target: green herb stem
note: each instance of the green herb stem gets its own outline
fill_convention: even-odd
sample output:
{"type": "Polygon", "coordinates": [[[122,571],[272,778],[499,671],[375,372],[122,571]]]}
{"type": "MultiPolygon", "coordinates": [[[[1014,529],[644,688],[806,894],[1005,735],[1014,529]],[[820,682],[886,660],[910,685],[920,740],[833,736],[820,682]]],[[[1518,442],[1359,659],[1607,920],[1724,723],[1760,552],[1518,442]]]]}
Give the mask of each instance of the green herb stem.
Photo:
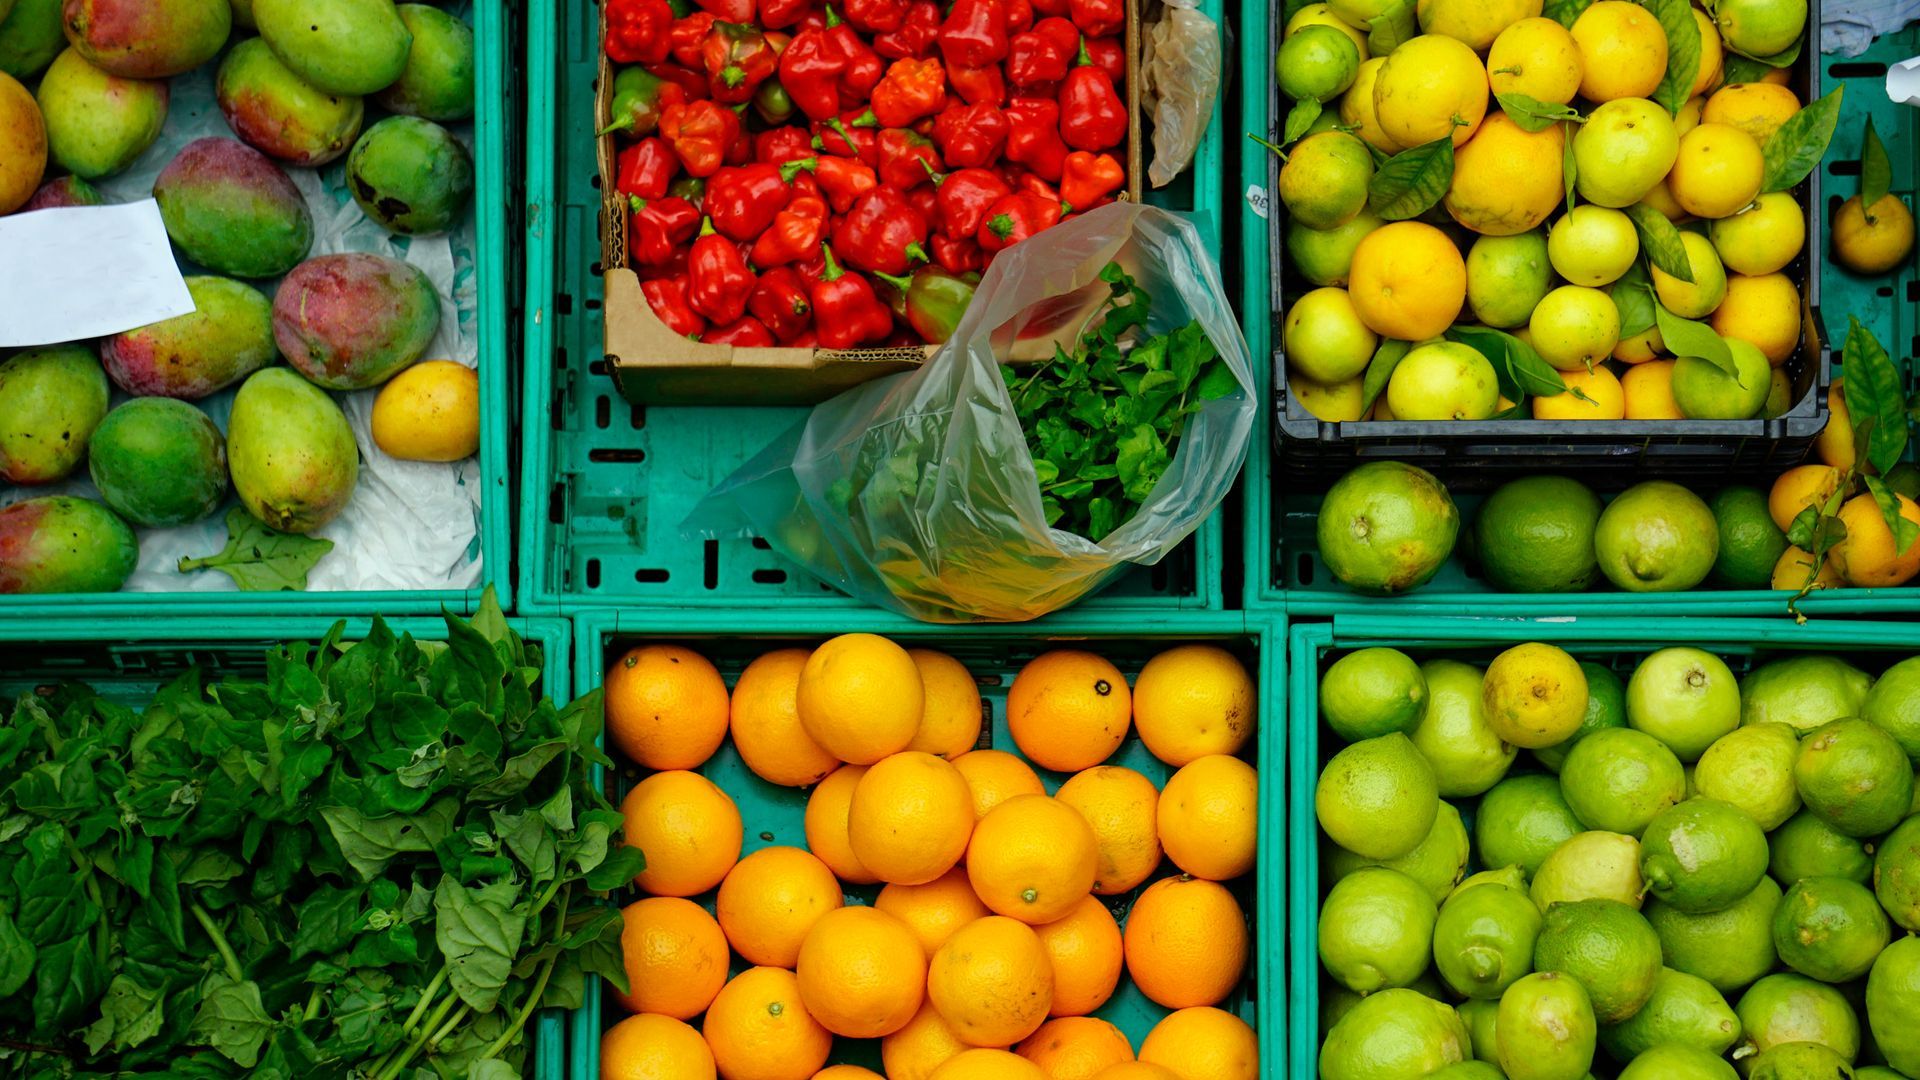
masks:
{"type": "Polygon", "coordinates": [[[240,964],[228,941],[215,924],[209,913],[196,901],[189,901],[189,908],[196,920],[211,940],[222,959],[228,975],[236,983],[245,982],[245,976],[240,964]]]}
{"type": "Polygon", "coordinates": [[[422,992],[418,1001],[407,1017],[402,1028],[403,1034],[411,1035],[421,1018],[432,1006],[435,998],[448,977],[449,969],[443,965],[436,973],[422,992]]]}
{"type": "Polygon", "coordinates": [[[483,1059],[497,1057],[523,1029],[533,1012],[537,1009],[552,974],[557,966],[558,953],[547,961],[526,1001],[506,1030],[482,1055],[483,1059]]]}
{"type": "Polygon", "coordinates": [[[424,1025],[414,1032],[412,1036],[402,1049],[401,1056],[390,1064],[384,1064],[371,1074],[374,1080],[393,1080],[429,1040],[429,1035],[441,1025],[459,998],[458,993],[450,993],[439,1005],[424,1025]]]}
{"type": "Polygon", "coordinates": [[[317,1017],[322,999],[322,990],[317,985],[311,992],[306,1006],[303,1012],[303,1020],[310,1021],[317,1017]]]}
{"type": "Polygon", "coordinates": [[[451,1034],[454,1029],[458,1024],[466,1019],[471,1008],[463,1002],[460,1007],[427,1039],[425,1045],[429,1053],[436,1052],[441,1041],[451,1034]]]}

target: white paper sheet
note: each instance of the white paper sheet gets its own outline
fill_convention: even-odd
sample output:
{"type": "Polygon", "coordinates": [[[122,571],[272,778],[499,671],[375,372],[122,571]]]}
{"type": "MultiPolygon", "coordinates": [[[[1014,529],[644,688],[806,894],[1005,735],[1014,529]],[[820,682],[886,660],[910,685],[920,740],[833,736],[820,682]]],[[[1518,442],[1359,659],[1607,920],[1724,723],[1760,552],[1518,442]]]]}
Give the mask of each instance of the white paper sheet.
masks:
{"type": "Polygon", "coordinates": [[[31,347],[120,333],[196,310],[178,266],[156,202],[150,199],[116,206],[54,208],[0,217],[0,347],[31,347]]]}

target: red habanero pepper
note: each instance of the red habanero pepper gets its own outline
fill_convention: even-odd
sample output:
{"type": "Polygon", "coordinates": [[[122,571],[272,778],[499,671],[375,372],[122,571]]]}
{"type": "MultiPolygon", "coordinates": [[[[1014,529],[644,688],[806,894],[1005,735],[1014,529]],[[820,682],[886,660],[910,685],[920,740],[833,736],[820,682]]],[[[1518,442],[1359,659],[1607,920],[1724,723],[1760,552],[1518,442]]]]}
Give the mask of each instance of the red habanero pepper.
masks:
{"type": "Polygon", "coordinates": [[[893,32],[899,29],[905,23],[909,9],[908,0],[844,0],[844,15],[846,22],[859,31],[871,35],[893,32]]]}
{"type": "Polygon", "coordinates": [[[697,338],[706,328],[706,321],[688,305],[688,280],[684,273],[642,281],[641,289],[652,311],[671,332],[684,336],[697,338]]]}
{"type": "Polygon", "coordinates": [[[932,185],[922,185],[908,190],[904,194],[907,202],[917,210],[926,221],[931,222],[935,220],[938,214],[937,193],[932,185]]]}
{"type": "MultiPolygon", "coordinates": [[[[754,143],[752,133],[748,132],[743,123],[733,140],[729,144],[723,160],[724,165],[735,166],[745,165],[753,161],[754,143]]],[[[741,113],[741,107],[734,107],[733,110],[737,115],[741,113]]]]}
{"type": "Polygon", "coordinates": [[[761,26],[770,30],[783,30],[798,24],[812,7],[812,0],[758,0],[758,21],[761,26]]]}
{"type": "MultiPolygon", "coordinates": [[[[1062,200],[1057,188],[1036,174],[1023,169],[1017,169],[1006,177],[1014,192],[1027,192],[1041,197],[1048,201],[1057,203],[1062,200]]],[[[1063,214],[1067,211],[1063,208],[1063,214]]]]}
{"type": "Polygon", "coordinates": [[[645,201],[631,217],[629,249],[635,259],[643,265],[664,265],[697,234],[702,214],[690,203],[677,197],[664,197],[645,201]]]}
{"type": "Polygon", "coordinates": [[[812,146],[828,155],[856,159],[870,167],[878,166],[878,121],[871,108],[855,113],[850,112],[814,124],[812,146]]]}
{"type": "Polygon", "coordinates": [[[640,138],[651,134],[658,129],[665,111],[675,104],[686,100],[687,96],[678,85],[655,76],[642,67],[623,68],[615,77],[610,107],[611,121],[599,134],[617,133],[630,138],[640,138]]]}
{"type": "Polygon", "coordinates": [[[1064,17],[1069,14],[1069,0],[1031,0],[1034,12],[1041,17],[1059,16],[1064,17]]]}
{"type": "Polygon", "coordinates": [[[713,101],[702,100],[668,106],[660,121],[660,135],[672,148],[688,174],[698,178],[709,177],[722,166],[724,158],[741,132],[740,117],[730,109],[713,101]]]}
{"type": "Polygon", "coordinates": [[[1005,151],[1006,160],[1023,166],[1047,180],[1057,180],[1061,175],[1068,148],[1061,137],[1059,128],[1060,106],[1053,100],[1042,98],[1014,98],[1004,110],[1009,127],[1005,151]]]}
{"type": "Polygon", "coordinates": [[[821,346],[831,349],[847,349],[882,340],[894,329],[894,320],[891,311],[876,295],[870,282],[863,275],[843,269],[835,258],[831,248],[823,245],[822,251],[823,267],[818,280],[810,287],[810,297],[815,314],[815,329],[821,346]]]}
{"type": "Polygon", "coordinates": [[[671,26],[669,33],[669,53],[678,64],[685,68],[704,70],[703,57],[704,43],[716,20],[712,12],[700,11],[676,19],[671,26]]]}
{"type": "MultiPolygon", "coordinates": [[[[781,343],[788,343],[812,327],[812,306],[806,281],[791,266],[778,266],[762,273],[748,301],[749,314],[763,324],[781,343]]],[[[819,250],[818,240],[809,255],[819,250]]]]}
{"type": "Polygon", "coordinates": [[[727,325],[711,328],[700,336],[700,341],[707,343],[716,343],[747,347],[772,347],[777,345],[775,335],[759,320],[751,316],[745,316],[727,325]]]}
{"type": "Polygon", "coordinates": [[[860,197],[876,188],[877,176],[872,168],[852,159],[825,155],[787,163],[781,169],[784,178],[805,170],[813,173],[834,213],[845,214],[860,197]]]}
{"type": "Polygon", "coordinates": [[[688,304],[694,311],[715,323],[732,323],[744,314],[747,300],[756,279],[735,243],[714,229],[710,218],[703,222],[689,254],[688,271],[688,304]]]}
{"type": "Polygon", "coordinates": [[[840,79],[840,89],[844,109],[852,109],[867,101],[875,87],[884,76],[887,64],[861,36],[845,23],[834,22],[832,9],[828,7],[829,19],[826,33],[830,40],[838,43],[847,60],[846,68],[840,79]]]}
{"type": "Polygon", "coordinates": [[[761,84],[774,75],[778,65],[778,56],[766,37],[756,28],[729,22],[716,21],[702,45],[703,68],[708,75],[710,97],[728,105],[742,104],[751,100],[761,84]]]}
{"type": "Polygon", "coordinates": [[[821,29],[806,29],[797,34],[779,61],[779,78],[799,110],[813,120],[839,114],[842,104],[838,83],[848,61],[842,49],[821,29]]]}
{"type": "Polygon", "coordinates": [[[677,91],[679,95],[675,100],[690,101],[704,99],[710,97],[707,80],[704,73],[684,68],[671,60],[646,67],[649,73],[668,84],[668,92],[677,91]]]}
{"type": "Polygon", "coordinates": [[[1005,12],[1001,0],[955,0],[940,28],[938,43],[948,68],[972,68],[998,62],[1006,57],[1009,46],[1005,12]]]}
{"type": "Polygon", "coordinates": [[[781,167],[766,162],[721,168],[709,179],[703,209],[719,232],[737,241],[752,241],[766,230],[791,198],[791,191],[781,175],[781,167]]]}
{"type": "Polygon", "coordinates": [[[1080,33],[1067,19],[1048,17],[1038,21],[1031,30],[1014,36],[1011,41],[1005,74],[1012,85],[1022,88],[1042,86],[1058,82],[1067,75],[1078,52],[1080,33]]]}
{"type": "Polygon", "coordinates": [[[695,0],[697,6],[712,14],[716,20],[742,24],[753,23],[755,16],[755,0],[695,0]]]}
{"type": "Polygon", "coordinates": [[[792,126],[782,126],[758,133],[754,137],[754,159],[776,165],[811,156],[813,152],[810,143],[810,137],[803,128],[792,126]]]}
{"type": "Polygon", "coordinates": [[[904,127],[923,117],[939,113],[947,104],[946,78],[941,61],[935,57],[922,60],[903,59],[894,61],[872,93],[871,107],[881,126],[891,128],[904,127]]]}
{"type": "Polygon", "coordinates": [[[997,106],[981,105],[949,105],[935,120],[933,135],[943,158],[951,167],[988,166],[998,159],[1008,136],[1009,124],[1006,115],[997,106]]]}
{"type": "Polygon", "coordinates": [[[936,233],[930,238],[929,245],[934,264],[951,273],[959,274],[982,269],[984,260],[977,241],[971,236],[955,238],[942,233],[936,233]]]}
{"type": "Polygon", "coordinates": [[[657,265],[648,265],[642,264],[632,267],[643,282],[662,278],[679,277],[684,279],[687,269],[687,258],[688,248],[683,246],[675,252],[672,258],[665,263],[657,265]]]}
{"type": "Polygon", "coordinates": [[[927,57],[934,49],[943,16],[935,0],[911,0],[902,26],[896,30],[875,35],[873,49],[881,56],[890,59],[919,59],[927,57]]]}
{"type": "MultiPolygon", "coordinates": [[[[793,175],[790,185],[794,198],[809,197],[819,199],[824,206],[827,200],[826,195],[813,172],[802,169],[793,175]]],[[[785,174],[783,169],[783,179],[785,174]]]]}
{"type": "Polygon", "coordinates": [[[1060,92],[1060,135],[1066,144],[1076,150],[1102,151],[1122,143],[1128,130],[1126,113],[1111,80],[1103,70],[1092,63],[1083,44],[1078,65],[1065,77],[1060,92]]]}
{"type": "Polygon", "coordinates": [[[1088,36],[1099,37],[1117,33],[1125,26],[1126,8],[1124,0],[1069,0],[1068,7],[1071,20],[1088,36]]]}
{"type": "Polygon", "coordinates": [[[1032,236],[1056,224],[1062,215],[1058,201],[1049,201],[1040,196],[1024,192],[1017,192],[1000,199],[989,210],[976,235],[981,248],[988,253],[995,253],[1032,236]]]}
{"type": "Polygon", "coordinates": [[[949,82],[961,98],[969,104],[999,106],[1003,105],[1007,98],[1007,89],[1000,65],[996,63],[977,68],[949,68],[947,74],[949,82]]]}
{"type": "Polygon", "coordinates": [[[648,137],[623,149],[618,156],[616,190],[620,193],[645,199],[656,199],[666,195],[668,186],[679,169],[679,162],[665,141],[657,137],[648,137]]]}
{"type": "Polygon", "coordinates": [[[775,214],[768,228],[755,239],[749,254],[750,263],[763,270],[810,257],[818,250],[827,226],[828,210],[824,199],[813,195],[795,195],[784,209],[775,214]]]}
{"type": "Polygon", "coordinates": [[[705,188],[705,180],[697,177],[686,176],[677,178],[668,186],[668,197],[680,198],[697,208],[703,203],[705,188]]]}
{"type": "Polygon", "coordinates": [[[798,111],[791,97],[777,78],[769,78],[761,83],[755,92],[752,101],[754,111],[766,123],[775,127],[787,126],[792,122],[798,111]]]}
{"type": "Polygon", "coordinates": [[[903,274],[916,263],[930,258],[923,247],[929,231],[926,217],[899,192],[884,187],[865,193],[833,227],[832,239],[847,264],[861,270],[903,274]]]}
{"type": "Polygon", "coordinates": [[[877,174],[881,183],[906,191],[928,182],[933,173],[940,167],[941,161],[931,139],[912,130],[903,128],[890,128],[880,132],[877,138],[878,165],[877,174]]]}
{"type": "Polygon", "coordinates": [[[1013,35],[1027,31],[1033,26],[1036,16],[1031,0],[1002,0],[1006,31],[1010,39],[1013,35]]]}
{"type": "Polygon", "coordinates": [[[1111,195],[1125,183],[1124,168],[1114,156],[1104,153],[1096,155],[1085,151],[1075,151],[1067,155],[1059,191],[1060,198],[1076,213],[1092,209],[1111,201],[1111,195]]]}
{"type": "Polygon", "coordinates": [[[1086,49],[1094,64],[1107,74],[1117,89],[1126,83],[1126,65],[1124,43],[1118,36],[1085,39],[1086,49]]]}
{"type": "Polygon", "coordinates": [[[604,9],[605,35],[604,46],[607,56],[617,64],[651,64],[665,60],[669,47],[668,33],[674,18],[667,0],[607,0],[604,9]]]}
{"type": "Polygon", "coordinates": [[[953,237],[972,237],[977,231],[989,208],[1014,190],[1001,176],[989,169],[970,166],[945,175],[938,185],[937,202],[939,231],[953,237]]]}

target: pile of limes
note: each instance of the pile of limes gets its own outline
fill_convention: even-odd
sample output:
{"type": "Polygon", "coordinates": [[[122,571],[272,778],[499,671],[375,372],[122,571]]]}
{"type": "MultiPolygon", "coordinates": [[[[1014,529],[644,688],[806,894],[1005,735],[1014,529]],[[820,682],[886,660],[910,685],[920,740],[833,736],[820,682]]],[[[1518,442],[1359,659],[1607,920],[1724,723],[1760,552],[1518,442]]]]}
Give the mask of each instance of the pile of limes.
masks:
{"type": "Polygon", "coordinates": [[[980,747],[986,721],[979,680],[952,655],[851,633],[817,646],[768,652],[744,667],[731,690],[708,659],[686,648],[647,644],[617,658],[605,678],[607,741],[644,774],[620,803],[627,837],[648,859],[635,884],[645,897],[625,907],[621,944],[628,989],[610,994],[629,1014],[602,1035],[602,1080],[876,1080],[852,1059],[878,1063],[893,1080],[1252,1080],[1261,1071],[1255,1029],[1221,1005],[1242,988],[1251,937],[1235,886],[1256,864],[1256,771],[1237,755],[1249,746],[1258,714],[1253,681],[1233,653],[1207,643],[1176,646],[1149,659],[1130,688],[1123,671],[1093,652],[1055,649],[1021,668],[1005,696],[1005,723],[1020,754],[980,747]],[[1166,1013],[1137,1046],[1102,1014],[1126,981],[1129,1012],[1145,998],[1166,1013]],[[809,788],[802,827],[785,789],[809,788]],[[1141,770],[1105,763],[1116,756],[1168,777],[1160,788],[1141,770]],[[731,779],[731,794],[697,769],[731,779]]]}
{"type": "Polygon", "coordinates": [[[1641,658],[1624,683],[1612,668],[1536,642],[1502,651],[1486,668],[1438,656],[1421,663],[1392,648],[1359,649],[1324,668],[1319,700],[1325,761],[1314,797],[1325,842],[1317,950],[1326,979],[1320,996],[1321,1080],[1581,1080],[1595,1075],[1627,1080],[1889,1080],[1920,1076],[1920,701],[1920,656],[1892,664],[1876,679],[1832,654],[1788,656],[1737,679],[1722,658],[1696,648],[1663,648],[1641,658]]]}
{"type": "Polygon", "coordinates": [[[1779,415],[1791,405],[1786,363],[1802,342],[1802,297],[1786,271],[1805,245],[1805,213],[1776,159],[1818,157],[1831,126],[1792,122],[1803,110],[1784,69],[1801,48],[1808,0],[1721,0],[1706,7],[1611,0],[1553,5],[1545,18],[1541,0],[1334,0],[1306,5],[1288,20],[1275,63],[1282,92],[1297,100],[1294,117],[1318,115],[1286,148],[1277,186],[1289,216],[1285,243],[1293,269],[1315,287],[1294,301],[1281,327],[1291,391],[1323,420],[1477,420],[1526,412],[1540,419],[1738,419],[1779,415]]]}

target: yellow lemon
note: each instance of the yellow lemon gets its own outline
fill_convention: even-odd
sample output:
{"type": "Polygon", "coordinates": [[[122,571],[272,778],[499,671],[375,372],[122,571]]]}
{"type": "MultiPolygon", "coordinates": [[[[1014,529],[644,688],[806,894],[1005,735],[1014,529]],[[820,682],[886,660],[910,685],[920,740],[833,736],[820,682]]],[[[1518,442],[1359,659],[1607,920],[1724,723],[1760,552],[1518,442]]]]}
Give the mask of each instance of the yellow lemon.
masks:
{"type": "Polygon", "coordinates": [[[1548,254],[1555,271],[1572,284],[1589,287],[1604,286],[1620,278],[1633,264],[1639,253],[1638,232],[1627,214],[1619,210],[1590,205],[1578,205],[1553,224],[1548,237],[1548,254]]]}
{"type": "Polygon", "coordinates": [[[1374,85],[1379,72],[1386,62],[1386,57],[1367,59],[1360,66],[1353,83],[1342,96],[1339,106],[1340,122],[1371,146],[1390,155],[1404,148],[1381,129],[1374,105],[1374,85]]]}
{"type": "Polygon", "coordinates": [[[1554,19],[1535,17],[1515,22],[1500,33],[1493,42],[1486,65],[1492,91],[1498,94],[1523,94],[1544,102],[1567,105],[1579,92],[1583,69],[1579,47],[1569,32],[1554,19]]]}
{"type": "MultiPolygon", "coordinates": [[[[1847,583],[1856,587],[1891,587],[1905,584],[1920,573],[1920,540],[1915,540],[1902,552],[1873,495],[1863,494],[1850,499],[1842,508],[1839,516],[1846,529],[1846,537],[1833,549],[1832,558],[1839,563],[1840,574],[1847,583]]],[[[1896,494],[1901,517],[1920,527],[1920,506],[1905,496],[1896,494]]]]}
{"type": "Polygon", "coordinates": [[[1408,41],[1393,51],[1377,74],[1374,86],[1374,108],[1384,134],[1404,147],[1416,146],[1450,135],[1456,148],[1472,137],[1485,116],[1489,94],[1487,71],[1473,50],[1454,38],[1425,33],[1408,41]]]}
{"type": "Polygon", "coordinates": [[[1570,30],[1582,56],[1581,95],[1598,104],[1623,98],[1643,98],[1652,94],[1664,78],[1668,57],[1668,42],[1664,31],[1653,14],[1641,5],[1621,0],[1598,0],[1581,13],[1570,30]]]}
{"type": "Polygon", "coordinates": [[[1845,469],[1852,466],[1856,459],[1855,435],[1845,399],[1843,380],[1837,379],[1830,386],[1828,395],[1829,419],[1815,441],[1816,456],[1828,466],[1845,469]]]}
{"type": "Polygon", "coordinates": [[[479,444],[479,381],[476,371],[453,361],[435,360],[418,363],[401,372],[382,387],[374,402],[371,426],[375,444],[391,457],[414,461],[453,462],[475,455],[479,444]]]}
{"type": "Polygon", "coordinates": [[[1596,365],[1590,370],[1565,371],[1560,374],[1569,391],[1551,396],[1536,396],[1531,399],[1532,413],[1535,419],[1550,420],[1617,420],[1625,418],[1625,398],[1620,380],[1604,365],[1596,365]],[[1584,399],[1575,396],[1575,390],[1585,395],[1584,399]]]}
{"type": "Polygon", "coordinates": [[[1552,290],[1537,306],[1529,322],[1531,343],[1544,361],[1563,372],[1585,370],[1605,360],[1618,344],[1620,325],[1618,310],[1610,295],[1598,289],[1569,285],[1552,290]]]}
{"type": "Polygon", "coordinates": [[[1442,35],[1459,40],[1477,52],[1486,51],[1504,29],[1519,21],[1540,16],[1543,6],[1542,0],[1418,0],[1416,11],[1419,26],[1424,33],[1442,35]]]}
{"type": "Polygon", "coordinates": [[[1332,384],[1319,383],[1296,372],[1289,372],[1288,387],[1302,406],[1317,419],[1330,423],[1356,421],[1360,419],[1364,411],[1364,377],[1358,376],[1332,384]]]}
{"type": "Polygon", "coordinates": [[[1651,277],[1659,300],[1668,310],[1684,318],[1697,319],[1707,316],[1723,301],[1727,290],[1727,276],[1713,245],[1704,235],[1685,231],[1681,237],[1693,281],[1689,282],[1668,274],[1656,266],[1651,269],[1651,277]]]}
{"type": "Polygon", "coordinates": [[[1366,33],[1343,20],[1325,3],[1313,3],[1303,7],[1285,24],[1283,38],[1307,26],[1324,25],[1339,30],[1352,40],[1358,51],[1358,57],[1363,63],[1369,59],[1370,53],[1366,33]]]}
{"type": "Polygon", "coordinates": [[[1639,200],[1639,204],[1648,206],[1658,211],[1671,222],[1678,224],[1690,220],[1692,215],[1675,200],[1669,185],[1669,178],[1664,177],[1639,200]]]}
{"type": "Polygon", "coordinates": [[[1577,189],[1584,200],[1605,207],[1623,207],[1639,201],[1669,174],[1678,153],[1679,138],[1667,109],[1645,98],[1626,97],[1608,101],[1594,109],[1574,137],[1577,189]]]}
{"type": "Polygon", "coordinates": [[[1447,211],[1457,222],[1485,236],[1510,236],[1528,231],[1543,223],[1564,197],[1562,162],[1564,137],[1558,124],[1530,134],[1498,110],[1486,118],[1475,137],[1456,150],[1452,180],[1444,200],[1447,211]]]}
{"type": "Polygon", "coordinates": [[[1813,557],[1810,552],[1798,547],[1789,546],[1776,563],[1769,584],[1773,590],[1800,591],[1812,579],[1811,589],[1837,588],[1845,585],[1836,561],[1831,555],[1824,561],[1815,576],[1813,557]]]}
{"type": "Polygon", "coordinates": [[[1656,359],[1664,349],[1664,342],[1656,325],[1637,334],[1621,338],[1613,353],[1613,359],[1629,365],[1640,364],[1656,359]]]}
{"type": "Polygon", "coordinates": [[[1803,249],[1806,237],[1805,213],[1799,203],[1787,192],[1763,193],[1749,208],[1708,223],[1708,234],[1726,268],[1736,273],[1754,276],[1770,274],[1785,268],[1803,249]]]}
{"type": "Polygon", "coordinates": [[[1862,274],[1881,274],[1892,270],[1906,261],[1914,248],[1915,228],[1913,214],[1896,194],[1883,195],[1870,209],[1863,209],[1859,195],[1848,197],[1834,217],[1832,249],[1835,259],[1849,269],[1862,274]]]}
{"type": "Polygon", "coordinates": [[[1282,340],[1290,369],[1321,383],[1335,383],[1363,374],[1378,344],[1378,338],[1360,318],[1347,290],[1330,286],[1313,290],[1298,299],[1288,311],[1282,327],[1282,340]]]}
{"type": "Polygon", "coordinates": [[[1769,513],[1776,526],[1784,532],[1789,530],[1794,519],[1809,506],[1822,510],[1840,486],[1843,476],[1839,470],[1828,465],[1807,464],[1788,469],[1776,479],[1769,492],[1768,501],[1769,513]]]}
{"type": "Polygon", "coordinates": [[[1760,192],[1765,167],[1760,147],[1744,130],[1725,124],[1701,123],[1682,137],[1667,181],[1675,200],[1689,213],[1706,218],[1725,218],[1751,205],[1760,192]]]}

